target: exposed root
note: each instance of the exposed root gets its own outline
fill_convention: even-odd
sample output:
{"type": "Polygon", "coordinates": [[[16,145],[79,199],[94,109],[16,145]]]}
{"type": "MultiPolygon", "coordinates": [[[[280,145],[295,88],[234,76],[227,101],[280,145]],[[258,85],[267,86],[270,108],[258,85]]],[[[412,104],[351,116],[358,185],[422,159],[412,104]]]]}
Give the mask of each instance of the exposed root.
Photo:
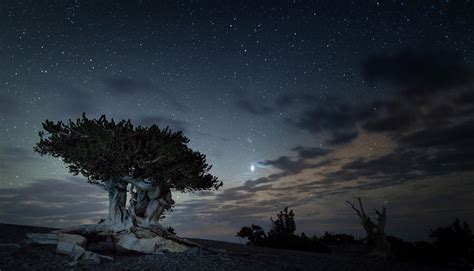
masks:
{"type": "Polygon", "coordinates": [[[136,226],[120,231],[114,231],[115,227],[105,221],[99,224],[83,225],[57,230],[50,233],[42,234],[32,233],[26,234],[29,238],[28,243],[51,244],[56,244],[56,252],[69,255],[74,259],[69,265],[74,265],[83,261],[91,261],[95,263],[100,263],[101,259],[114,260],[110,257],[105,256],[86,250],[88,244],[104,240],[108,237],[113,241],[115,250],[140,252],[140,253],[153,254],[167,252],[183,252],[188,250],[193,247],[201,247],[200,245],[169,233],[164,227],[157,223],[151,224],[147,223],[143,220],[138,220],[136,226]]]}

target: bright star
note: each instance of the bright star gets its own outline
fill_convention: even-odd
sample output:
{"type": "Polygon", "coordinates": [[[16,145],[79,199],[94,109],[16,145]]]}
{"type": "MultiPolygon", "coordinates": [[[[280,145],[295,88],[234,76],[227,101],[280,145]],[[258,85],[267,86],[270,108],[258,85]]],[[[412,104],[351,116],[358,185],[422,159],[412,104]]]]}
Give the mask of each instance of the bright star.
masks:
{"type": "Polygon", "coordinates": [[[254,172],[255,170],[255,166],[252,164],[250,167],[251,172],[254,172]]]}

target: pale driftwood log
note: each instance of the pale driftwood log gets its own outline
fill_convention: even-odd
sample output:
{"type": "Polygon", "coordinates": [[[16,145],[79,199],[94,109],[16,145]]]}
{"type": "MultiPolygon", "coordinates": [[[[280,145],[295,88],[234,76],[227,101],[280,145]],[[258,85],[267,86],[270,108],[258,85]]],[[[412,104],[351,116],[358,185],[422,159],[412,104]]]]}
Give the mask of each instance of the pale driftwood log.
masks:
{"type": "Polygon", "coordinates": [[[54,233],[27,233],[27,237],[32,241],[39,244],[57,244],[58,242],[58,235],[54,233]]]}
{"type": "Polygon", "coordinates": [[[383,206],[382,212],[375,209],[374,210],[377,216],[377,224],[375,224],[365,212],[363,206],[362,201],[360,197],[354,197],[358,200],[359,206],[358,210],[350,201],[346,201],[356,213],[361,220],[361,224],[366,232],[368,242],[373,244],[373,249],[370,253],[371,256],[391,257],[391,254],[390,244],[386,237],[385,231],[386,219],[386,208],[387,207],[383,206]]]}
{"type": "Polygon", "coordinates": [[[86,247],[87,243],[87,242],[86,238],[80,235],[62,233],[58,233],[58,240],[56,249],[56,253],[72,255],[71,254],[75,246],[86,247]]]}
{"type": "Polygon", "coordinates": [[[34,233],[29,233],[26,235],[30,238],[30,242],[41,244],[56,244],[56,253],[63,254],[71,256],[72,260],[68,265],[72,266],[85,261],[96,263],[100,263],[101,259],[113,260],[113,258],[88,251],[84,248],[87,244],[87,241],[85,237],[79,235],[62,233],[63,232],[58,232],[54,233],[48,233],[44,234],[34,233]]]}
{"type": "Polygon", "coordinates": [[[140,228],[133,232],[127,233],[114,236],[115,242],[120,249],[124,249],[143,253],[152,254],[161,253],[166,251],[173,252],[183,252],[189,249],[189,245],[182,244],[173,240],[162,237],[151,231],[141,228],[140,228]]]}

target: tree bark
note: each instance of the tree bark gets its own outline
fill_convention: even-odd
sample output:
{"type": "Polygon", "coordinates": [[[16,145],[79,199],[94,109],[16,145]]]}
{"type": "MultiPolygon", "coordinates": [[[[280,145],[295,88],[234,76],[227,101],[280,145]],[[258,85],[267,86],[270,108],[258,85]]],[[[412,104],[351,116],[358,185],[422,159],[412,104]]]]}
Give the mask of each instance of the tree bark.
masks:
{"type": "Polygon", "coordinates": [[[113,230],[118,231],[128,230],[136,225],[135,219],[133,214],[126,207],[127,191],[127,187],[128,183],[122,182],[115,182],[111,180],[105,182],[105,187],[108,192],[109,200],[109,213],[108,218],[106,222],[111,226],[113,230]]]}
{"type": "Polygon", "coordinates": [[[134,212],[137,217],[144,217],[146,209],[148,205],[149,201],[146,194],[147,194],[146,191],[138,189],[132,185],[131,192],[130,209],[134,212]]]}
{"type": "Polygon", "coordinates": [[[90,242],[97,242],[103,240],[108,236],[112,238],[115,249],[123,249],[145,253],[162,253],[163,251],[182,252],[198,245],[186,240],[172,234],[164,227],[158,223],[164,211],[170,208],[174,202],[172,199],[170,189],[161,190],[157,187],[150,188],[151,183],[138,179],[130,178],[126,178],[121,180],[107,180],[101,183],[93,182],[92,183],[99,186],[108,192],[109,200],[109,213],[107,219],[103,220],[97,224],[87,225],[82,225],[70,228],[58,230],[54,232],[56,241],[58,235],[63,233],[76,234],[83,236],[90,242]],[[127,187],[130,185],[131,200],[128,209],[126,205],[127,195],[127,187]]]}
{"type": "Polygon", "coordinates": [[[162,215],[164,211],[170,209],[174,201],[172,200],[171,191],[168,189],[162,191],[157,186],[154,190],[146,191],[142,190],[136,187],[137,191],[131,196],[135,197],[134,202],[133,210],[137,217],[142,219],[143,223],[153,224],[157,224],[162,215]]]}

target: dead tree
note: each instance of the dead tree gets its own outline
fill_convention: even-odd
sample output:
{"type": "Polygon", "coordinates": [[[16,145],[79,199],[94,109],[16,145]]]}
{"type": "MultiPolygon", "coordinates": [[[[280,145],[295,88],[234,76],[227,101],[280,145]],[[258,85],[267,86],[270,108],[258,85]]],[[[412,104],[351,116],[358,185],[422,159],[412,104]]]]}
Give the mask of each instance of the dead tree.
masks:
{"type": "Polygon", "coordinates": [[[390,244],[387,239],[385,234],[386,216],[386,208],[384,205],[381,213],[378,209],[374,209],[377,216],[377,224],[373,222],[369,216],[365,212],[363,206],[362,201],[360,197],[354,197],[358,200],[360,209],[357,209],[350,201],[346,201],[357,214],[361,220],[361,224],[366,232],[367,241],[369,245],[373,246],[373,249],[369,255],[387,257],[390,255],[390,244]]]}

